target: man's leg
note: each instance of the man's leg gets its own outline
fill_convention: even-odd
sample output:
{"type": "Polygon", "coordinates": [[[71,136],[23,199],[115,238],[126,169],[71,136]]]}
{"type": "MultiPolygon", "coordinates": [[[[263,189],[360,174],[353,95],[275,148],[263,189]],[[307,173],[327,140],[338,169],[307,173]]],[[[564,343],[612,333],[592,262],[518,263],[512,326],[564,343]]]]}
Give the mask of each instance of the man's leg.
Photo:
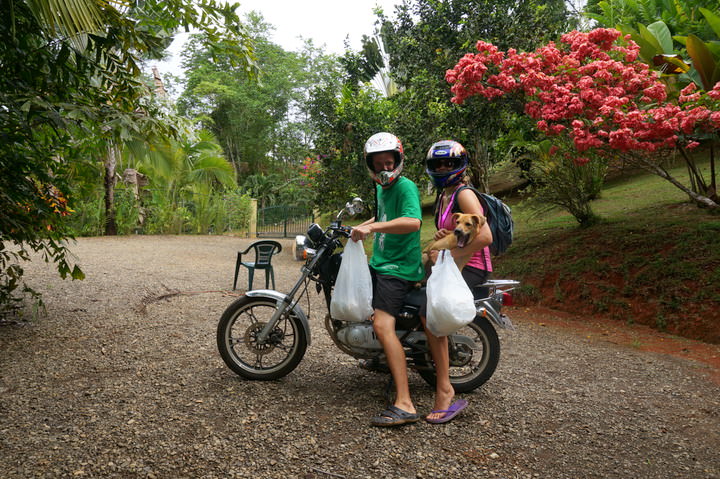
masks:
{"type": "Polygon", "coordinates": [[[417,413],[410,396],[408,381],[407,365],[404,350],[395,331],[395,318],[385,311],[376,309],[374,317],[373,326],[379,340],[383,347],[392,376],[395,384],[396,394],[394,405],[399,408],[410,413],[417,413]]]}

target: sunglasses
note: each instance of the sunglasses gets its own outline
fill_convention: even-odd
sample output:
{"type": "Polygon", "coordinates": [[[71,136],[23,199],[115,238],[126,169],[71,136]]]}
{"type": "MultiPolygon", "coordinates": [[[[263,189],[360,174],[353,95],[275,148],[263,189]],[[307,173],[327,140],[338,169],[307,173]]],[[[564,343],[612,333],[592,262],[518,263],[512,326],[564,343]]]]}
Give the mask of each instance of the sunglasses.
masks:
{"type": "Polygon", "coordinates": [[[427,165],[430,170],[435,170],[439,168],[446,168],[455,169],[459,168],[462,164],[462,160],[454,158],[435,158],[427,160],[427,165]]]}

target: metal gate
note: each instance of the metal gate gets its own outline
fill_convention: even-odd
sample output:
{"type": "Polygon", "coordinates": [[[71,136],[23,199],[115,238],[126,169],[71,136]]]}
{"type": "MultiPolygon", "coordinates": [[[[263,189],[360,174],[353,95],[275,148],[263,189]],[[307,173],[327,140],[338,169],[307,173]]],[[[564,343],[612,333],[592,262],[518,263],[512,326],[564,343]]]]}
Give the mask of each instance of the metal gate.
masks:
{"type": "Polygon", "coordinates": [[[308,228],[314,221],[314,215],[312,210],[306,207],[296,206],[282,205],[263,208],[258,210],[257,221],[257,236],[262,237],[285,238],[305,234],[308,228]]]}

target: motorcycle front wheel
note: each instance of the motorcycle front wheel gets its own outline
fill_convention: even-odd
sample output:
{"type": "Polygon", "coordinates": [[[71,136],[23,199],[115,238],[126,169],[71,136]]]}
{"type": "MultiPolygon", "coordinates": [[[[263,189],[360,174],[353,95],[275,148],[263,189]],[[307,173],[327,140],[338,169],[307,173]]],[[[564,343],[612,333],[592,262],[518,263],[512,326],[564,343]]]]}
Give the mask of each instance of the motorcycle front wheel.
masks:
{"type": "MultiPolygon", "coordinates": [[[[452,335],[461,335],[469,338],[474,342],[474,347],[458,342],[449,345],[450,361],[450,380],[456,393],[465,393],[475,390],[490,379],[498,365],[500,354],[500,343],[497,333],[494,328],[486,318],[477,316],[473,321],[452,335]]],[[[436,386],[436,376],[434,367],[419,367],[418,372],[423,379],[432,386],[436,386]]],[[[433,365],[429,351],[425,357],[426,365],[433,365]]]]}
{"type": "Polygon", "coordinates": [[[290,310],[282,315],[264,343],[260,343],[257,337],[277,310],[277,301],[271,298],[243,296],[230,305],[222,315],[217,328],[217,344],[221,357],[229,368],[242,377],[253,380],[273,380],[283,377],[295,369],[304,356],[307,346],[307,338],[299,318],[290,310]]]}

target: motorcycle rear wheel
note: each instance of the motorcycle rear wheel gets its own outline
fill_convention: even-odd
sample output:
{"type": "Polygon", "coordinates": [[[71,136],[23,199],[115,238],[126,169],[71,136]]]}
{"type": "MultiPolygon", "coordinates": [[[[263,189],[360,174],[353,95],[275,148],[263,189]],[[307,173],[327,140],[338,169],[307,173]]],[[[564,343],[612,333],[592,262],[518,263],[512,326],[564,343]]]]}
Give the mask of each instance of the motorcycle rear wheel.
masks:
{"type": "MultiPolygon", "coordinates": [[[[456,393],[464,393],[472,391],[481,386],[491,378],[498,364],[500,355],[500,342],[496,331],[486,318],[477,316],[473,321],[453,334],[466,336],[473,340],[478,349],[471,349],[463,344],[456,343],[454,351],[450,350],[450,380],[456,393]]],[[[432,386],[436,386],[436,376],[434,368],[421,368],[417,371],[423,379],[432,386]]],[[[432,359],[428,351],[425,358],[426,364],[433,365],[432,359]]]]}
{"type": "Polygon", "coordinates": [[[277,302],[271,298],[243,296],[231,304],[222,315],[217,328],[217,344],[221,357],[229,368],[242,377],[253,380],[273,380],[283,377],[295,369],[304,356],[307,346],[307,338],[299,318],[290,310],[283,314],[276,325],[270,333],[266,342],[260,345],[256,337],[277,310],[277,302]]]}

